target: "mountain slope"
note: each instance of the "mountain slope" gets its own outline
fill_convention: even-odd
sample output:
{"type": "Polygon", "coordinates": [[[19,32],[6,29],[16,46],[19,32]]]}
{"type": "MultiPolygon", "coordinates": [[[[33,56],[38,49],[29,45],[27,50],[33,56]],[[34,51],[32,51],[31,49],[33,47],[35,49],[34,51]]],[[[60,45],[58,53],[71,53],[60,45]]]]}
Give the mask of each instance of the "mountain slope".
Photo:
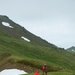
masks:
{"type": "Polygon", "coordinates": [[[65,49],[70,52],[75,52],[75,47],[73,45],[72,47],[65,49]]]}
{"type": "MultiPolygon", "coordinates": [[[[30,40],[32,42],[30,43],[37,44],[38,44],[42,46],[54,47],[53,44],[48,43],[46,40],[41,39],[41,38],[36,36],[28,31],[23,27],[22,27],[19,25],[15,23],[6,16],[0,16],[0,30],[1,30],[5,33],[6,33],[10,36],[14,37],[18,39],[23,39],[21,38],[22,36],[30,40]],[[13,28],[5,26],[4,26],[2,22],[7,23],[11,26],[13,27],[13,28]]],[[[56,46],[55,45],[55,47],[56,47],[56,46]]]]}
{"type": "Polygon", "coordinates": [[[48,70],[51,71],[75,71],[75,66],[74,68],[75,62],[75,54],[73,54],[61,48],[59,48],[54,45],[49,43],[41,38],[36,36],[28,31],[24,28],[10,20],[7,16],[0,16],[0,62],[1,60],[0,65],[0,70],[4,69],[5,68],[20,68],[28,71],[32,70],[31,71],[38,69],[40,69],[41,71],[42,65],[46,63],[48,66],[48,70]],[[7,26],[4,26],[5,25],[7,26]]]}

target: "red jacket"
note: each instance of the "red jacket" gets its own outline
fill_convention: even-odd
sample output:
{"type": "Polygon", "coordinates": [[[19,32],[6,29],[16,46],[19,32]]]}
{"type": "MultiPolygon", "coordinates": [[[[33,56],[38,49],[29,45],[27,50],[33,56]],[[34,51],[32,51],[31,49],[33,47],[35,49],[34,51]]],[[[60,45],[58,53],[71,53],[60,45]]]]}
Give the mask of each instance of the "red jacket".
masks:
{"type": "Polygon", "coordinates": [[[35,72],[34,75],[39,75],[39,72],[35,72]]]}

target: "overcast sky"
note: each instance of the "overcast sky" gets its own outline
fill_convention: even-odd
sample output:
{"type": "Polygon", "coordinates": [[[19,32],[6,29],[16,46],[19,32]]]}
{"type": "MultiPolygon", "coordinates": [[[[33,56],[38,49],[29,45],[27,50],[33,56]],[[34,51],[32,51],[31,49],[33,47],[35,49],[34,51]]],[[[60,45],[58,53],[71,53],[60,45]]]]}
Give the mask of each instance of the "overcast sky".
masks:
{"type": "Polygon", "coordinates": [[[75,46],[75,0],[0,0],[0,15],[6,15],[15,22],[26,28],[27,30],[38,36],[39,36],[44,39],[51,43],[52,43],[59,47],[66,48],[73,46],[75,46]]]}

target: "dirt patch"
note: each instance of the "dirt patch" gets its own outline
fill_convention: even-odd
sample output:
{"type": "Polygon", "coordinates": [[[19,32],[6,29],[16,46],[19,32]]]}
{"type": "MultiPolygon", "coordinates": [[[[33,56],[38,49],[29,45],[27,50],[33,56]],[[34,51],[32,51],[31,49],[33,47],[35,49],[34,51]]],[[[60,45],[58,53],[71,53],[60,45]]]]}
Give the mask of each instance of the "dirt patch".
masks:
{"type": "Polygon", "coordinates": [[[26,65],[22,63],[18,63],[7,61],[9,62],[4,63],[1,65],[0,66],[0,71],[4,70],[5,69],[17,69],[24,70],[24,71],[29,73],[30,72],[34,72],[38,70],[38,71],[42,71],[41,70],[34,67],[32,67],[28,65],[26,65]]]}

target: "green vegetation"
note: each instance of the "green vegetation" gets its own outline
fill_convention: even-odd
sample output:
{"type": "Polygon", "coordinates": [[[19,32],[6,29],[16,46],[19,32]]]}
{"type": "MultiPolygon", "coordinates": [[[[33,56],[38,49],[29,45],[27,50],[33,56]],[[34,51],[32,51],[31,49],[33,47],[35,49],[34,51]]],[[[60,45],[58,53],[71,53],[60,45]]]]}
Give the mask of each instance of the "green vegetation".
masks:
{"type": "MultiPolygon", "coordinates": [[[[48,75],[74,75],[75,73],[65,72],[48,72],[48,75]]],[[[27,75],[34,75],[34,73],[30,73],[28,74],[27,75]]],[[[42,75],[42,73],[39,73],[39,75],[42,75]]],[[[26,75],[26,74],[22,74],[22,75],[26,75]]]]}
{"type": "MultiPolygon", "coordinates": [[[[8,22],[15,28],[11,29],[8,29],[10,28],[4,27],[0,22],[0,68],[4,66],[5,65],[7,64],[5,63],[9,63],[13,64],[11,63],[18,64],[16,63],[32,66],[30,67],[34,67],[38,69],[42,69],[42,65],[45,64],[49,65],[48,66],[48,70],[50,73],[48,74],[53,75],[72,75],[72,74],[68,72],[74,72],[75,70],[75,66],[74,68],[75,62],[75,54],[73,53],[71,53],[61,48],[56,47],[55,45],[51,44],[44,40],[43,40],[40,38],[32,34],[22,27],[16,24],[10,20],[5,16],[2,18],[0,15],[0,21],[1,23],[3,19],[8,22]],[[21,40],[21,36],[25,36],[27,38],[31,40],[31,42],[28,42],[22,39],[21,40]]],[[[28,74],[31,75],[33,74],[28,74]]]]}
{"type": "Polygon", "coordinates": [[[25,63],[23,64],[29,65],[33,67],[37,67],[37,68],[41,69],[43,64],[46,63],[48,65],[49,69],[49,71],[74,71],[75,69],[75,67],[72,67],[75,65],[75,61],[74,61],[75,59],[73,54],[68,52],[64,50],[62,50],[58,48],[56,50],[51,48],[37,45],[33,45],[33,44],[23,40],[19,40],[14,38],[9,37],[5,35],[3,36],[4,35],[0,36],[0,53],[1,55],[0,60],[2,60],[1,57],[3,58],[3,57],[5,58],[9,56],[10,57],[8,58],[13,60],[13,62],[18,63],[25,63]],[[6,52],[6,55],[5,54],[6,52]]]}

